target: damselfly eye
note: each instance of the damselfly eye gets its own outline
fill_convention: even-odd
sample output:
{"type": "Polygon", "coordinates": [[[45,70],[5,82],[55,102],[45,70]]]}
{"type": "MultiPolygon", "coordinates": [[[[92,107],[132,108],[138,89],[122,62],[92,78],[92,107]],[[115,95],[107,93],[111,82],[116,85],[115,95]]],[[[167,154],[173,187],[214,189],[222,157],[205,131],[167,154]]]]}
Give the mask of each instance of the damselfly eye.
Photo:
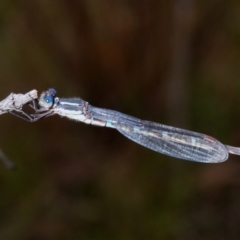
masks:
{"type": "Polygon", "coordinates": [[[44,92],[41,94],[39,99],[38,102],[40,108],[48,109],[52,107],[54,103],[56,94],[56,90],[54,89],[48,89],[48,90],[44,92]]]}
{"type": "Polygon", "coordinates": [[[53,104],[53,97],[51,96],[45,96],[45,99],[46,103],[53,104]]]}

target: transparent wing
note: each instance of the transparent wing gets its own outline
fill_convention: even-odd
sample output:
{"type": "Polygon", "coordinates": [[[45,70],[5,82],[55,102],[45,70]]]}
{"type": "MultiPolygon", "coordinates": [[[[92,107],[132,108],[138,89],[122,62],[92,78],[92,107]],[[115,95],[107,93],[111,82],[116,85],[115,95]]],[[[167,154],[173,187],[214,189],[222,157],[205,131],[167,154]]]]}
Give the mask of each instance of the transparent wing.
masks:
{"type": "Polygon", "coordinates": [[[112,110],[91,107],[91,112],[94,119],[100,120],[106,122],[106,126],[114,128],[131,140],[145,147],[160,153],[162,153],[173,157],[192,161],[210,163],[218,163],[227,160],[228,156],[228,151],[227,147],[212,137],[202,134],[182,129],[164,125],[148,121],[141,120],[137,118],[112,110]]]}

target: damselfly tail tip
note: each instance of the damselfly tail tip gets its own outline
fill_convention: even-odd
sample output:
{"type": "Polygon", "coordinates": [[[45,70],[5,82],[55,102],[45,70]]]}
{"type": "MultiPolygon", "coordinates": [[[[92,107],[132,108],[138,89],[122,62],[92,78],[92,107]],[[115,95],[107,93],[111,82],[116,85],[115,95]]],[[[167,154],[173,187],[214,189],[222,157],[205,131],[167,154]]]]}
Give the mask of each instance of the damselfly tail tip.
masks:
{"type": "Polygon", "coordinates": [[[240,147],[234,147],[226,145],[225,145],[228,150],[229,153],[231,154],[240,155],[240,147]]]}

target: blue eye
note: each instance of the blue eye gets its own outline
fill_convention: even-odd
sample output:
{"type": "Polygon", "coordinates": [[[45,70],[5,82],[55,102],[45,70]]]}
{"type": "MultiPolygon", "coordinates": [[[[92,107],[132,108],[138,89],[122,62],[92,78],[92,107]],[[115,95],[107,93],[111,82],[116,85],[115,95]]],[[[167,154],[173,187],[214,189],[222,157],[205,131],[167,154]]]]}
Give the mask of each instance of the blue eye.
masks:
{"type": "Polygon", "coordinates": [[[53,104],[53,96],[48,96],[48,95],[44,97],[44,100],[47,102],[45,103],[53,104]]]}
{"type": "Polygon", "coordinates": [[[38,101],[39,107],[41,108],[48,109],[52,107],[54,105],[55,101],[56,94],[56,90],[52,88],[49,88],[48,90],[42,93],[38,101]]]}

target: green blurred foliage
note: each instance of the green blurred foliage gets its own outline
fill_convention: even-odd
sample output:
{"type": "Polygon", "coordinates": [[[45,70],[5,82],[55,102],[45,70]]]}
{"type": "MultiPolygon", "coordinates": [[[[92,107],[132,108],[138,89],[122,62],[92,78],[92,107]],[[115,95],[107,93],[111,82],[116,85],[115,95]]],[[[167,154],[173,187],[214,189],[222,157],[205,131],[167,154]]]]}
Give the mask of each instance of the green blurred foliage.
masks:
{"type": "MultiPolygon", "coordinates": [[[[194,1],[187,0],[165,1],[150,0],[146,1],[114,0],[93,1],[24,0],[20,1],[1,1],[0,6],[0,66],[2,87],[0,91],[2,99],[11,92],[22,93],[35,89],[40,92],[50,87],[56,88],[60,97],[81,97],[96,106],[118,110],[137,117],[205,133],[215,137],[224,143],[240,146],[240,111],[238,107],[240,91],[240,3],[236,1],[194,1]]],[[[0,240],[60,239],[112,240],[149,239],[240,239],[240,204],[239,157],[231,156],[229,161],[221,164],[211,165],[182,161],[155,153],[130,141],[111,129],[98,128],[60,118],[56,116],[31,124],[6,114],[1,117],[2,126],[0,145],[6,154],[17,163],[18,169],[12,172],[0,167],[0,240]]]]}

